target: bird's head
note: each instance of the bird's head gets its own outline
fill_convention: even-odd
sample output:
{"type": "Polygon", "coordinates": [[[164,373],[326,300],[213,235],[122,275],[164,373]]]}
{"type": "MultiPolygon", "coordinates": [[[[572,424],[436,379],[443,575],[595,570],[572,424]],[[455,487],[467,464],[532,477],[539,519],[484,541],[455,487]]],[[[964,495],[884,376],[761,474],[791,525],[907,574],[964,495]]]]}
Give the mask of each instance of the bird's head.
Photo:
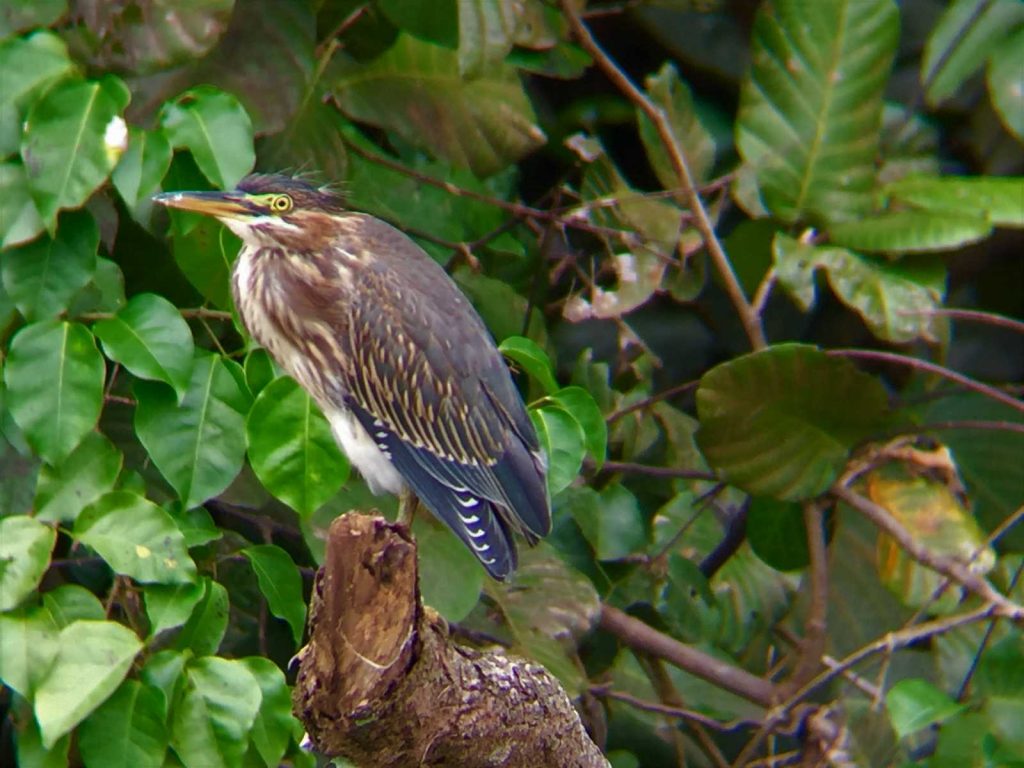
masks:
{"type": "Polygon", "coordinates": [[[233,191],[175,191],[154,195],[154,201],[166,206],[216,217],[232,230],[246,245],[259,246],[283,245],[295,250],[315,250],[320,239],[330,236],[332,225],[346,212],[340,195],[325,187],[316,187],[301,179],[278,174],[253,174],[244,178],[233,191]]]}

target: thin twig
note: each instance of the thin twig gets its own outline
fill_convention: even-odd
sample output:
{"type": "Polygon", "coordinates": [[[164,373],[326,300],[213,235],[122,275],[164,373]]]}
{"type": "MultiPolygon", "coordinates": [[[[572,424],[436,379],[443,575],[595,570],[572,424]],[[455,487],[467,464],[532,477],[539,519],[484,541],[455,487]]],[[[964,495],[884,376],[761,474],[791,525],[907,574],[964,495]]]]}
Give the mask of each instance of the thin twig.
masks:
{"type": "Polygon", "coordinates": [[[775,688],[770,682],[744,670],[682,643],[671,637],[611,606],[603,605],[600,620],[601,628],[617,637],[625,644],[635,650],[660,658],[692,674],[762,706],[770,706],[775,688]]]}
{"type": "Polygon", "coordinates": [[[985,430],[1024,433],[1024,423],[998,420],[982,420],[964,419],[933,422],[919,425],[910,425],[898,428],[878,436],[877,440],[885,440],[902,435],[923,434],[940,431],[985,430]]]}
{"type": "Polygon", "coordinates": [[[703,480],[713,482],[719,479],[715,474],[706,471],[648,465],[630,462],[612,461],[605,461],[601,467],[603,471],[616,472],[666,478],[703,480]]]}
{"type": "Polygon", "coordinates": [[[638,410],[644,409],[656,403],[683,393],[696,389],[700,383],[697,379],[674,386],[617,410],[611,414],[606,418],[606,422],[610,425],[625,416],[638,410]]]}
{"type": "Polygon", "coordinates": [[[826,352],[830,356],[860,359],[895,364],[940,376],[954,382],[967,389],[1009,406],[1024,414],[1024,402],[1008,395],[996,388],[973,379],[943,366],[914,357],[881,351],[857,349],[833,349],[826,352]]]}
{"type": "Polygon", "coordinates": [[[803,514],[809,557],[808,575],[810,582],[810,601],[804,625],[804,636],[799,645],[798,659],[791,676],[780,688],[785,692],[796,690],[813,677],[821,666],[821,658],[825,651],[828,601],[828,567],[822,509],[815,503],[810,501],[803,503],[803,514]]]}
{"type": "Polygon", "coordinates": [[[1024,322],[998,314],[983,311],[954,308],[935,308],[934,309],[908,310],[899,312],[900,315],[914,315],[943,316],[955,319],[970,321],[1011,330],[1017,333],[1024,334],[1024,322]]]}
{"type": "Polygon", "coordinates": [[[936,554],[917,539],[883,507],[851,490],[838,482],[831,490],[831,494],[862,514],[884,532],[891,536],[908,555],[920,564],[945,576],[996,607],[996,613],[1016,621],[1024,619],[1024,609],[997,591],[984,579],[956,560],[936,554]]]}
{"type": "Polygon", "coordinates": [[[727,733],[757,724],[757,721],[739,719],[723,723],[708,716],[695,711],[645,700],[627,693],[616,691],[605,685],[590,686],[589,691],[597,697],[615,700],[628,704],[640,710],[688,721],[696,722],[720,732],[727,733]]]}
{"type": "Polygon", "coordinates": [[[572,0],[561,0],[563,13],[581,46],[590,54],[596,64],[625,96],[650,119],[657,131],[680,182],[681,192],[678,196],[680,203],[688,207],[694,216],[694,223],[701,235],[710,257],[722,281],[723,286],[740,318],[752,348],[758,351],[767,345],[760,319],[747,299],[719,240],[700,196],[694,184],[684,150],[675,139],[671,126],[664,112],[652,102],[647,97],[611,59],[598,44],[580,18],[572,0]]]}

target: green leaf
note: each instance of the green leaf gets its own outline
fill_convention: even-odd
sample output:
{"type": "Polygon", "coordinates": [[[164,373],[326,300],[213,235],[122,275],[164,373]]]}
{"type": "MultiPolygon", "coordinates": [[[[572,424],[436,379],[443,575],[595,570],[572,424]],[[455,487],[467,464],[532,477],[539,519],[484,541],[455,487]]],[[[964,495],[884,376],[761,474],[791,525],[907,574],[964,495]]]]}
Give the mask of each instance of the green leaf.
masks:
{"type": "Polygon", "coordinates": [[[559,405],[579,422],[584,434],[586,449],[593,459],[599,470],[606,457],[608,434],[605,418],[594,399],[588,391],[578,386],[568,386],[550,395],[548,399],[559,405]]]}
{"type": "Polygon", "coordinates": [[[418,551],[420,587],[424,603],[435,609],[450,622],[462,621],[477,604],[484,581],[484,571],[477,560],[452,532],[420,516],[413,522],[418,551]]]}
{"type": "MultiPolygon", "coordinates": [[[[646,78],[645,87],[651,100],[663,111],[669,122],[671,130],[677,144],[685,154],[694,183],[699,184],[706,180],[715,160],[715,142],[698,117],[690,90],[686,83],[680,79],[673,63],[665,63],[657,74],[646,78]]],[[[670,190],[679,187],[681,183],[654,125],[644,113],[638,110],[637,115],[639,133],[651,166],[663,187],[670,190]]]]}
{"type": "Polygon", "coordinates": [[[965,705],[959,704],[926,680],[915,678],[900,680],[886,693],[886,703],[891,723],[899,738],[903,738],[924,728],[941,722],[964,710],[965,705]]]}
{"type": "Polygon", "coordinates": [[[9,610],[33,593],[49,565],[51,552],[56,540],[56,530],[25,515],[0,519],[0,611],[9,610]]]}
{"type": "Polygon", "coordinates": [[[459,58],[456,52],[402,34],[388,51],[368,64],[349,63],[338,71],[333,82],[333,92],[342,111],[351,118],[392,131],[458,166],[468,167],[480,177],[495,173],[543,144],[546,138],[539,127],[517,72],[503,63],[489,66],[476,78],[464,79],[459,75],[459,58]]]}
{"type": "Polygon", "coordinates": [[[1019,141],[1024,142],[1024,26],[1004,40],[1000,48],[991,54],[987,75],[988,90],[993,104],[1004,125],[1019,141]]]}
{"type": "Polygon", "coordinates": [[[42,736],[43,745],[49,748],[62,736],[70,731],[109,697],[120,685],[142,645],[130,629],[111,621],[87,621],[79,620],[64,628],[60,633],[58,654],[49,674],[40,682],[35,698],[35,712],[42,736]]]}
{"type": "Polygon", "coordinates": [[[83,211],[63,216],[55,237],[44,237],[5,253],[2,268],[3,284],[8,294],[28,321],[57,316],[68,308],[73,296],[89,282],[96,269],[99,232],[91,214],[83,211]]]}
{"type": "Polygon", "coordinates": [[[71,764],[70,757],[71,736],[65,735],[48,748],[43,744],[39,726],[26,703],[16,702],[12,713],[19,724],[16,731],[17,745],[17,764],[22,768],[64,768],[71,764]]]}
{"type": "Polygon", "coordinates": [[[897,211],[833,225],[829,231],[830,240],[837,245],[865,251],[897,254],[904,253],[921,253],[949,250],[981,240],[991,234],[992,224],[986,217],[966,214],[937,213],[918,211],[897,211]]]}
{"type": "Polygon", "coordinates": [[[646,543],[646,530],[637,500],[623,485],[611,485],[599,492],[589,488],[574,489],[567,499],[566,504],[569,512],[592,547],[598,560],[618,560],[642,550],[646,543]]]}
{"type": "Polygon", "coordinates": [[[232,189],[253,167],[255,160],[252,123],[246,111],[234,96],[211,86],[199,86],[188,91],[164,106],[160,116],[161,124],[174,149],[186,148],[190,151],[200,169],[210,182],[221,189],[232,189]]]}
{"type": "Polygon", "coordinates": [[[55,86],[33,104],[26,118],[22,140],[21,155],[26,169],[30,191],[43,222],[52,233],[56,227],[57,213],[63,208],[78,208],[107,179],[124,149],[126,127],[121,114],[129,102],[130,94],[123,82],[111,74],[98,81],[66,81],[55,86]]]}
{"type": "Polygon", "coordinates": [[[252,546],[242,549],[241,553],[248,558],[256,574],[260,590],[266,598],[270,610],[273,615],[287,622],[291,629],[296,645],[301,644],[306,618],[306,608],[303,596],[301,576],[290,556],[280,547],[268,544],[252,546]]]}
{"type": "Polygon", "coordinates": [[[549,493],[553,496],[570,485],[578,475],[581,467],[585,450],[585,436],[581,425],[571,414],[559,407],[544,407],[529,410],[529,414],[537,431],[540,443],[548,458],[548,473],[547,478],[549,493]]]}
{"type": "Polygon", "coordinates": [[[551,361],[547,354],[540,346],[530,339],[520,336],[512,336],[506,338],[499,344],[498,349],[505,357],[519,365],[527,374],[537,381],[547,394],[551,395],[559,391],[559,386],[554,376],[551,361]]]}
{"type": "Polygon", "coordinates": [[[73,584],[64,584],[43,594],[43,604],[52,617],[58,629],[62,629],[74,622],[80,620],[102,620],[106,618],[104,608],[97,596],[81,585],[73,584]]]}
{"type": "Polygon", "coordinates": [[[248,394],[242,390],[219,357],[203,354],[195,358],[191,380],[180,406],[172,390],[165,385],[141,381],[136,383],[135,391],[138,402],[135,417],[136,433],[159,470],[177,492],[186,508],[196,506],[226,489],[242,467],[245,449],[244,420],[250,404],[248,394]]]}
{"type": "Polygon", "coordinates": [[[51,665],[57,654],[60,629],[54,621],[49,611],[40,606],[30,606],[22,609],[0,613],[0,681],[26,699],[33,700],[38,683],[48,674],[51,665]]]}
{"type": "Polygon", "coordinates": [[[660,615],[664,616],[676,635],[688,642],[697,643],[712,633],[717,621],[717,602],[706,577],[694,561],[672,552],[669,556],[665,583],[661,591],[658,609],[660,615]]]}
{"type": "Polygon", "coordinates": [[[248,748],[252,728],[259,710],[262,696],[260,687],[255,677],[243,661],[215,657],[206,657],[192,661],[187,669],[185,683],[172,708],[171,724],[171,745],[186,766],[201,766],[205,768],[232,768],[242,764],[242,758],[248,748]]]}
{"type": "Polygon", "coordinates": [[[926,43],[921,60],[921,79],[928,102],[934,107],[953,95],[965,80],[977,71],[1006,37],[1008,32],[1024,21],[1024,8],[1014,0],[1000,0],[982,5],[975,0],[954,0],[947,8],[932,30],[926,43]]]}
{"type": "Polygon", "coordinates": [[[174,647],[181,650],[190,649],[197,657],[216,654],[226,632],[229,615],[229,599],[226,589],[219,583],[207,578],[205,582],[205,590],[202,598],[194,610],[175,641],[174,647]]]}
{"type": "Polygon", "coordinates": [[[84,509],[75,522],[74,535],[78,540],[97,551],[114,571],[144,583],[185,583],[194,581],[196,577],[195,565],[185,546],[184,537],[170,516],[162,509],[143,497],[129,491],[111,491],[84,509]]]}
{"type": "Polygon", "coordinates": [[[33,240],[44,230],[44,226],[29,192],[27,178],[23,164],[17,162],[0,162],[0,248],[7,249],[33,240]]]}
{"type": "Polygon", "coordinates": [[[309,395],[291,378],[281,377],[266,386],[255,401],[246,422],[246,431],[249,458],[254,471],[267,490],[307,518],[337,492],[345,482],[349,473],[349,464],[338,448],[327,421],[309,395]]]}
{"type": "Polygon", "coordinates": [[[514,44],[514,34],[517,22],[516,7],[526,5],[498,0],[461,0],[457,3],[458,11],[458,51],[459,71],[465,77],[472,77],[484,72],[489,65],[500,64],[511,51],[514,44]]]}
{"type": "Polygon", "coordinates": [[[168,584],[149,584],[144,588],[145,607],[150,626],[150,637],[154,637],[166,630],[180,626],[187,622],[196,606],[204,596],[206,589],[202,581],[192,583],[168,584]]]}
{"type": "Polygon", "coordinates": [[[248,657],[241,660],[255,679],[262,693],[260,708],[252,729],[252,742],[267,768],[278,768],[285,752],[296,723],[292,715],[291,694],[283,673],[278,666],[268,659],[257,657],[248,657]]]}
{"type": "Polygon", "coordinates": [[[170,166],[172,158],[172,151],[169,141],[161,131],[147,131],[131,126],[126,150],[112,173],[112,181],[127,206],[133,211],[153,193],[157,191],[170,166]]]}
{"type": "Polygon", "coordinates": [[[748,80],[743,84],[736,133],[737,146],[745,162],[753,167],[764,203],[779,218],[787,222],[802,220],[833,222],[856,219],[870,211],[884,92],[898,40],[898,11],[892,0],[846,0],[809,4],[800,0],[778,0],[762,5],[753,26],[753,63],[748,80]]]}
{"type": "Polygon", "coordinates": [[[799,570],[807,566],[809,559],[806,531],[801,507],[797,504],[763,497],[752,497],[746,523],[747,538],[755,554],[764,562],[776,570],[785,571],[799,570]]]}
{"type": "MultiPolygon", "coordinates": [[[[75,67],[69,56],[66,44],[55,33],[40,30],[24,38],[12,37],[0,42],[0,106],[15,109],[26,107],[44,90],[58,80],[72,73],[75,67]]],[[[3,28],[3,10],[0,10],[0,29],[3,28]]],[[[5,3],[4,10],[10,6],[5,3]]]]}
{"type": "Polygon", "coordinates": [[[701,426],[696,440],[710,465],[732,483],[751,494],[796,501],[817,496],[830,486],[845,464],[851,450],[881,425],[887,406],[886,392],[878,380],[857,370],[849,361],[833,358],[814,347],[798,344],[780,344],[718,365],[703,376],[696,397],[701,426]]]}
{"type": "Polygon", "coordinates": [[[163,766],[168,742],[168,735],[166,726],[167,702],[160,689],[129,678],[97,709],[83,721],[78,731],[78,747],[85,764],[115,768],[159,768],[163,766]]]}
{"type": "Polygon", "coordinates": [[[981,176],[970,177],[950,176],[918,176],[904,177],[886,185],[882,193],[891,200],[902,202],[934,213],[936,219],[952,215],[986,218],[995,226],[1024,227],[1024,177],[1003,177],[981,176]]]}
{"type": "Polygon", "coordinates": [[[43,322],[26,326],[14,336],[4,371],[7,405],[15,421],[36,453],[52,465],[61,463],[96,424],[103,403],[104,363],[91,334],[84,326],[72,323],[43,322]]]}
{"type": "Polygon", "coordinates": [[[100,321],[93,327],[93,331],[100,340],[107,356],[122,365],[139,378],[165,382],[174,388],[180,400],[184,398],[193,368],[194,346],[191,331],[176,307],[164,298],[155,294],[145,293],[133,296],[123,308],[112,318],[100,321]]]}
{"type": "Polygon", "coordinates": [[[421,39],[454,49],[458,45],[460,29],[458,25],[457,0],[438,0],[427,5],[415,0],[379,0],[378,5],[383,16],[397,27],[421,39]]]}
{"type": "Polygon", "coordinates": [[[103,435],[97,432],[90,432],[70,455],[60,464],[55,467],[46,464],[41,468],[35,498],[35,518],[41,521],[70,522],[75,520],[83,508],[103,493],[112,489],[121,470],[123,457],[119,450],[103,435]]]}
{"type": "Polygon", "coordinates": [[[270,355],[262,348],[258,347],[251,350],[246,356],[243,368],[247,385],[250,391],[254,396],[258,396],[264,388],[281,375],[270,355]]]}
{"type": "Polygon", "coordinates": [[[772,245],[776,274],[780,283],[805,311],[815,303],[816,289],[814,274],[819,268],[824,271],[834,292],[845,304],[858,313],[875,335],[884,340],[903,343],[917,339],[938,340],[942,326],[932,312],[940,307],[945,293],[946,269],[940,260],[928,256],[908,257],[896,261],[857,254],[844,248],[820,247],[806,244],[777,232],[772,245]]]}

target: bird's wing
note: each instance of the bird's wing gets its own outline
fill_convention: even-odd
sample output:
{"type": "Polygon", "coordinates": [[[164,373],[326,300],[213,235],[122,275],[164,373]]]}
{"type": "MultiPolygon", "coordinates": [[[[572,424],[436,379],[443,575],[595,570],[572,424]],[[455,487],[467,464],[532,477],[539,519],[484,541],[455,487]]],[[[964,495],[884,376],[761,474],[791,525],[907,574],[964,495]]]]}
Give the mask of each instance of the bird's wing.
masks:
{"type": "Polygon", "coordinates": [[[346,306],[346,387],[350,406],[364,427],[389,452],[396,467],[423,502],[455,531],[493,572],[502,570],[501,563],[514,567],[515,553],[510,530],[520,530],[531,542],[550,530],[549,500],[535,433],[504,363],[471,306],[435,263],[421,264],[421,283],[411,285],[385,263],[372,263],[350,277],[360,283],[352,293],[357,297],[346,306]]]}

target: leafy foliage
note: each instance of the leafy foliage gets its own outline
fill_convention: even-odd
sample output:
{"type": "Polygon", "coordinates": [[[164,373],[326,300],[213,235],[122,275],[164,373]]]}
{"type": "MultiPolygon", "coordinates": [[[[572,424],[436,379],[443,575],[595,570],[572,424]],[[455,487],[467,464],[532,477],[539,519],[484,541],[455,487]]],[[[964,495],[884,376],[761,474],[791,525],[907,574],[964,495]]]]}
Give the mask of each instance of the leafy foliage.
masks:
{"type": "Polygon", "coordinates": [[[768,702],[738,694],[716,664],[765,679],[777,705],[825,670],[820,658],[864,651],[847,682],[813,688],[845,722],[833,753],[868,765],[1019,765],[1024,704],[1020,626],[979,611],[981,598],[835,498],[839,487],[858,494],[940,563],[957,563],[1020,605],[1024,483],[1022,381],[1020,229],[1024,228],[1024,11],[1017,1],[765,0],[751,13],[725,3],[591,3],[530,0],[122,3],[10,0],[0,4],[0,711],[0,764],[37,765],[312,766],[291,708],[287,662],[302,642],[309,589],[329,519],[351,509],[395,509],[351,473],[315,403],[250,340],[232,312],[229,278],[239,241],[214,220],[152,207],[156,191],[230,187],[251,170],[303,172],[341,188],[351,206],[389,220],[446,265],[498,341],[521,389],[546,457],[555,526],[548,540],[523,552],[515,581],[493,584],[458,539],[424,514],[415,521],[423,598],[466,636],[485,638],[547,665],[571,695],[587,694],[586,719],[614,765],[721,764],[768,747],[813,753],[808,726],[759,742],[768,702]],[[645,623],[660,642],[650,647],[608,629],[601,614],[614,607],[645,623]],[[697,676],[663,648],[678,641],[716,659],[697,676]],[[709,741],[679,709],[732,724],[709,741]],[[936,377],[921,361],[950,365],[963,376],[936,377]],[[820,514],[826,559],[807,532],[820,514]],[[578,33],[588,27],[611,58],[578,33]],[[923,630],[911,651],[897,641],[923,630]]]}

